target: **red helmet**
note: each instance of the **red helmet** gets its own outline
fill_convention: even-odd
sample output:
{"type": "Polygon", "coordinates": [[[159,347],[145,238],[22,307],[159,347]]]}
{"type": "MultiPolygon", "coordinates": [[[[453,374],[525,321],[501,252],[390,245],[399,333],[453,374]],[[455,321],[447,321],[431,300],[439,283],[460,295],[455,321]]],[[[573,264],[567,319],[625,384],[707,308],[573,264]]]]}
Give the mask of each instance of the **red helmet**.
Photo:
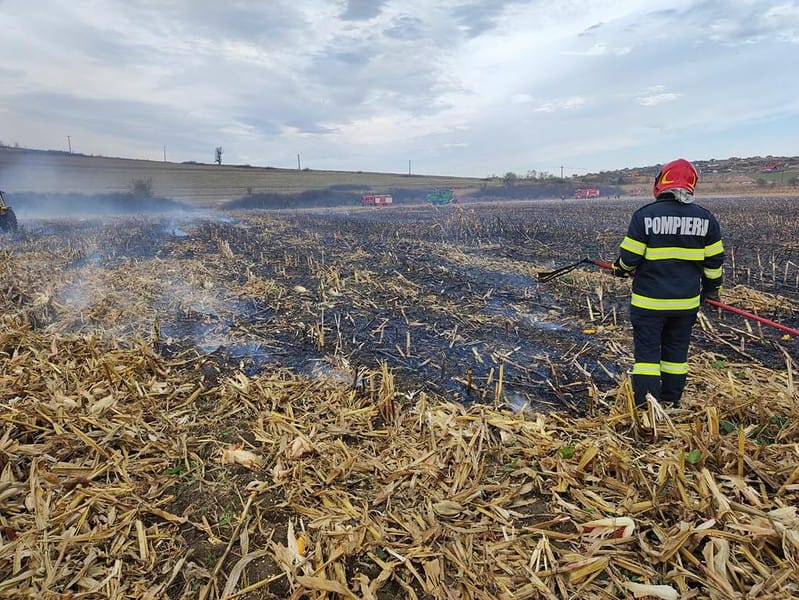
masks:
{"type": "Polygon", "coordinates": [[[691,163],[684,159],[677,159],[664,165],[656,177],[654,182],[653,193],[656,198],[661,194],[667,191],[672,191],[677,189],[684,190],[693,196],[698,178],[697,172],[691,163]]]}

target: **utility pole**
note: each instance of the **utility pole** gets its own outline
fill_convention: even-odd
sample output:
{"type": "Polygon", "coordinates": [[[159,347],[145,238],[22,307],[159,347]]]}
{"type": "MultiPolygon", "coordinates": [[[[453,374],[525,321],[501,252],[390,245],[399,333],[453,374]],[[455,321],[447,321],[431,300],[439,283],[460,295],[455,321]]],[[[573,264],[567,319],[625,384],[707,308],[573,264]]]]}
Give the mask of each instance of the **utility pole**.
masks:
{"type": "Polygon", "coordinates": [[[301,170],[301,162],[300,155],[299,153],[297,154],[298,170],[301,170]]]}
{"type": "Polygon", "coordinates": [[[409,160],[408,163],[408,174],[410,177],[411,173],[411,160],[409,160]]]}
{"type": "Polygon", "coordinates": [[[71,142],[71,136],[68,135],[67,137],[68,143],[69,152],[70,154],[72,153],[71,142]]]}
{"type": "Polygon", "coordinates": [[[561,168],[561,180],[563,180],[564,176],[563,170],[564,168],[561,164],[560,170],[561,168]]]}
{"type": "Polygon", "coordinates": [[[164,162],[167,162],[166,151],[166,144],[165,146],[164,144],[163,149],[164,162]]]}

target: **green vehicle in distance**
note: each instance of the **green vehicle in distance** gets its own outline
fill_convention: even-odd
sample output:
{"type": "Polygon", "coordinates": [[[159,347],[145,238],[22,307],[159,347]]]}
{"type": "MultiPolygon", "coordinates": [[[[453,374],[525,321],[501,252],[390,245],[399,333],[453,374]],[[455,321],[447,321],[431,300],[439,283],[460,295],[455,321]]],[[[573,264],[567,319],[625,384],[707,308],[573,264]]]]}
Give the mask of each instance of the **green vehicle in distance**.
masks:
{"type": "Polygon", "coordinates": [[[459,203],[459,199],[455,195],[453,190],[449,188],[435,188],[432,192],[428,193],[426,198],[427,202],[433,205],[445,205],[455,203],[459,203]]]}

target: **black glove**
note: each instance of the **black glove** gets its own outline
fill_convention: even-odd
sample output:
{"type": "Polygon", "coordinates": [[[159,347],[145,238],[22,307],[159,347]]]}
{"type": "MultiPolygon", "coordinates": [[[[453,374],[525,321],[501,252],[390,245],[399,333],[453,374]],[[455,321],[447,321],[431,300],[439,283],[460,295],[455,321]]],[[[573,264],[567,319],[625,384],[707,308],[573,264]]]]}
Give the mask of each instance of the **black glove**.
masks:
{"type": "Polygon", "coordinates": [[[720,301],[719,292],[719,288],[710,289],[706,290],[703,289],[700,295],[700,301],[703,305],[708,299],[718,302],[720,301]]]}
{"type": "Polygon", "coordinates": [[[630,277],[631,272],[623,268],[620,264],[620,260],[621,259],[617,258],[612,265],[612,269],[613,275],[617,277],[626,278],[630,277]]]}

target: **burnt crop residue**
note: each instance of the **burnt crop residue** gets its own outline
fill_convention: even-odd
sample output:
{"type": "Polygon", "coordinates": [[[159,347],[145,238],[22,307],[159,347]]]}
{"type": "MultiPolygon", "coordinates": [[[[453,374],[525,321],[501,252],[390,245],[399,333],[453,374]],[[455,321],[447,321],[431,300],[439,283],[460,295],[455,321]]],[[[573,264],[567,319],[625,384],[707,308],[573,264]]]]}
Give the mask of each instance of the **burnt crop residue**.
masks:
{"type": "MultiPolygon", "coordinates": [[[[590,267],[544,285],[535,278],[535,272],[585,256],[612,257],[631,207],[609,203],[602,212],[571,204],[567,213],[539,203],[521,206],[430,207],[397,207],[387,210],[308,211],[271,214],[239,213],[40,220],[24,229],[6,248],[6,314],[15,312],[39,328],[112,338],[122,345],[143,337],[165,358],[192,369],[210,383],[239,372],[247,376],[287,367],[312,378],[336,379],[368,391],[371,373],[388,366],[405,388],[436,392],[466,402],[500,402],[518,408],[582,411],[595,389],[613,388],[630,364],[629,348],[609,340],[603,332],[624,332],[629,290],[620,282],[590,267]]],[[[773,248],[769,260],[782,266],[770,270],[764,256],[736,245],[735,219],[726,230],[735,259],[727,286],[733,288],[745,276],[767,288],[769,280],[785,299],[770,316],[796,327],[796,291],[791,289],[797,250],[788,243],[773,248]]],[[[758,341],[756,331],[742,344],[735,324],[715,314],[716,327],[697,328],[693,347],[715,352],[732,353],[772,365],[784,364],[784,351],[793,341],[758,341]]]]}

